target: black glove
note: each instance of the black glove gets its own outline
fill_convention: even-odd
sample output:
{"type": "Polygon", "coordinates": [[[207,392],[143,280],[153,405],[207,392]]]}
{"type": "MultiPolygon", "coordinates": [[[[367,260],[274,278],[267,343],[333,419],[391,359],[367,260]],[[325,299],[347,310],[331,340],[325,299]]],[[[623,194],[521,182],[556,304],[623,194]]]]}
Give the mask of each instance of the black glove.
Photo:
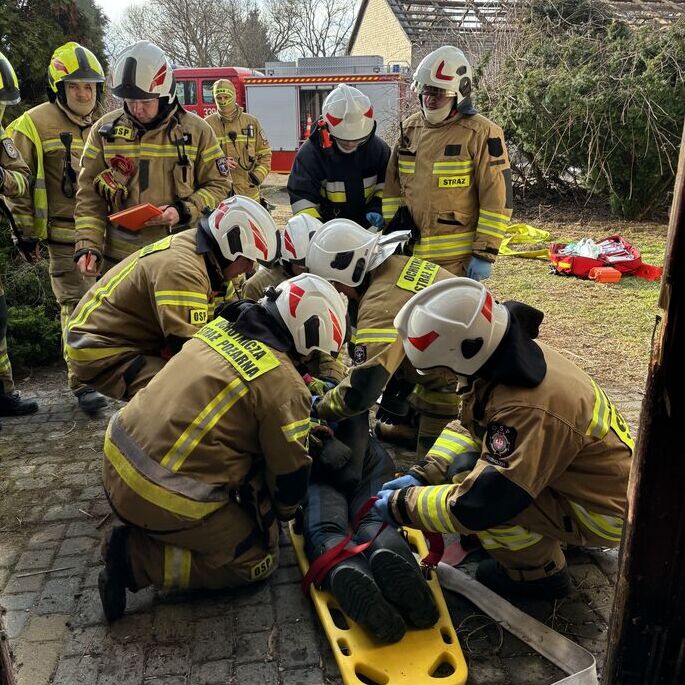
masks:
{"type": "Polygon", "coordinates": [[[15,246],[25,261],[32,264],[39,262],[42,258],[40,251],[41,244],[39,240],[35,238],[29,238],[19,237],[14,239],[15,246]]]}
{"type": "Polygon", "coordinates": [[[407,399],[413,390],[414,384],[393,376],[391,378],[383,392],[376,415],[377,420],[390,424],[404,424],[409,423],[411,419],[412,407],[407,399]]]}
{"type": "Polygon", "coordinates": [[[309,453],[314,462],[314,471],[321,470],[327,473],[340,470],[351,460],[352,453],[349,447],[335,437],[326,435],[320,432],[311,432],[309,440],[309,453]]]}

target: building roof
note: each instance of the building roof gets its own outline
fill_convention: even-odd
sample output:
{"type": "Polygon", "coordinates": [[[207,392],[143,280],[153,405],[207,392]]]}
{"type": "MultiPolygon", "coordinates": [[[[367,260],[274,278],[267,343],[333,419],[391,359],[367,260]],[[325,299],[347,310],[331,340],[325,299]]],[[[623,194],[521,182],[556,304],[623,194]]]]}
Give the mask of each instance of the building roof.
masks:
{"type": "MultiPolygon", "coordinates": [[[[385,0],[400,24],[410,41],[418,43],[435,40],[436,35],[473,34],[485,33],[503,24],[506,20],[508,12],[517,4],[519,0],[385,0]]],[[[604,4],[608,6],[616,17],[633,24],[638,24],[655,21],[659,23],[668,23],[685,14],[685,0],[604,0],[604,4]]],[[[350,37],[349,46],[353,45],[366,10],[369,0],[362,0],[350,37]]]]}

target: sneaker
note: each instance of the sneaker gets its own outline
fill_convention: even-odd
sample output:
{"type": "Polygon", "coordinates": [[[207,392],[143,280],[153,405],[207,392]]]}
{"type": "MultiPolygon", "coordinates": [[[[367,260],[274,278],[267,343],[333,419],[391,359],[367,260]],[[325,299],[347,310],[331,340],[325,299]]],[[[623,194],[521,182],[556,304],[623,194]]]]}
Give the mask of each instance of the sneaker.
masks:
{"type": "Polygon", "coordinates": [[[14,391],[6,394],[0,394],[0,416],[17,416],[33,414],[38,410],[38,403],[34,400],[28,400],[22,399],[18,392],[14,391]]]}
{"type": "Polygon", "coordinates": [[[107,400],[104,395],[91,388],[86,389],[78,392],[76,395],[80,409],[85,413],[91,415],[96,413],[107,405],[107,400]]]}
{"type": "Polygon", "coordinates": [[[106,544],[104,556],[105,566],[100,572],[98,579],[98,587],[104,614],[107,621],[112,622],[119,619],[124,615],[126,607],[127,569],[127,543],[129,530],[128,526],[117,526],[112,529],[109,539],[106,544]]]}
{"type": "Polygon", "coordinates": [[[486,559],[477,566],[476,579],[495,592],[505,597],[544,600],[550,600],[561,599],[570,593],[572,589],[571,579],[567,568],[565,567],[549,576],[529,581],[516,581],[511,578],[501,564],[493,559],[486,559]]]}

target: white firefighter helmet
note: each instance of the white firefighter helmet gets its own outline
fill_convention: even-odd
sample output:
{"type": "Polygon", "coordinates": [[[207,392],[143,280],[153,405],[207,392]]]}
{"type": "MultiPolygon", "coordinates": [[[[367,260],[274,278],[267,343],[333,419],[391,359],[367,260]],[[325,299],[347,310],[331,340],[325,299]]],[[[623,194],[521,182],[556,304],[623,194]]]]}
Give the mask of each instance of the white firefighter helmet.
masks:
{"type": "Polygon", "coordinates": [[[279,257],[280,234],[269,212],[257,202],[245,196],[234,196],[222,201],[206,220],[208,231],[217,243],[223,256],[228,260],[233,261],[242,256],[268,267],[279,257]]]}
{"type": "Polygon", "coordinates": [[[472,87],[472,69],[463,52],[454,46],[445,45],[435,50],[424,57],[419,64],[413,76],[412,90],[421,96],[425,88],[437,88],[445,91],[445,95],[456,97],[456,106],[470,96],[472,87]]]}
{"type": "Polygon", "coordinates": [[[483,366],[495,351],[507,330],[509,322],[509,311],[494,299],[492,295],[482,284],[467,278],[453,278],[436,283],[414,295],[402,308],[394,319],[394,325],[401,337],[406,355],[413,367],[422,370],[446,366],[460,376],[472,376],[483,366]]]}
{"type": "Polygon", "coordinates": [[[306,266],[309,271],[328,280],[355,287],[361,283],[369,269],[381,235],[368,231],[350,219],[334,219],[325,223],[314,235],[310,242],[306,257],[306,266]]]}
{"type": "Polygon", "coordinates": [[[140,41],[125,49],[118,59],[114,67],[112,92],[116,97],[135,100],[145,100],[161,98],[167,98],[171,103],[176,97],[176,88],[172,66],[161,49],[153,43],[148,41],[140,41]]]}
{"type": "MultiPolygon", "coordinates": [[[[281,319],[291,334],[298,353],[305,356],[316,350],[335,355],[339,352],[345,339],[346,325],[346,303],[342,297],[328,281],[316,275],[306,273],[294,277],[279,284],[275,292],[277,296],[273,302],[281,319]]],[[[269,295],[264,301],[269,310],[269,295]]]]}
{"type": "Polygon", "coordinates": [[[369,98],[356,88],[341,83],[325,98],[322,108],[322,116],[328,126],[330,134],[335,138],[345,141],[356,141],[364,139],[370,135],[374,126],[373,109],[369,98]]]}
{"type": "Polygon", "coordinates": [[[282,238],[282,247],[280,259],[281,263],[291,263],[304,265],[307,251],[310,241],[316,231],[321,228],[323,224],[319,219],[307,214],[299,214],[289,219],[283,231],[282,238]]]}

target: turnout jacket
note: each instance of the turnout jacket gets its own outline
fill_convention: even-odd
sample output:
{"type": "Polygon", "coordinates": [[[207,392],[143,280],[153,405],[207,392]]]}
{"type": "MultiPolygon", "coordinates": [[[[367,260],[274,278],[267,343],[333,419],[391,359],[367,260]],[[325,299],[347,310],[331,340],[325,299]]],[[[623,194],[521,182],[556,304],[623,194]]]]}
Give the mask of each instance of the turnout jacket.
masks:
{"type": "Polygon", "coordinates": [[[2,177],[0,187],[0,194],[6,198],[16,199],[26,195],[30,191],[32,178],[29,167],[11,139],[0,124],[0,166],[2,170],[2,177]]]}
{"type": "Polygon", "coordinates": [[[150,203],[156,206],[173,205],[179,210],[180,222],[171,229],[175,232],[196,224],[203,211],[212,209],[230,193],[230,179],[224,156],[209,125],[196,115],[176,106],[154,129],[146,130],[122,109],[113,110],[95,123],[86,142],[79,176],[75,218],[76,228],[76,250],[91,249],[116,262],[169,233],[168,226],[155,226],[132,232],[108,223],[108,214],[144,203],[150,203]],[[128,197],[112,208],[97,191],[93,183],[97,175],[108,168],[116,154],[133,161],[134,171],[127,185],[128,197]]]}
{"type": "Polygon", "coordinates": [[[76,201],[77,178],[85,142],[89,134],[93,121],[91,117],[80,117],[64,109],[57,103],[46,102],[27,111],[8,126],[17,147],[26,161],[35,180],[33,192],[13,201],[11,207],[17,225],[24,238],[46,239],[54,243],[75,244],[74,214],[76,201]]]}
{"type": "Polygon", "coordinates": [[[317,405],[316,410],[319,417],[326,420],[338,420],[361,413],[372,407],[392,375],[400,369],[405,377],[425,388],[425,401],[432,400],[431,404],[444,404],[449,416],[458,403],[456,393],[440,392],[440,389],[449,387],[448,377],[441,374],[418,375],[406,359],[402,343],[393,324],[394,318],[402,306],[417,292],[433,283],[452,277],[450,273],[434,264],[418,258],[394,255],[368,274],[368,284],[358,303],[350,303],[349,311],[351,323],[354,328],[353,337],[352,368],[340,384],[325,394],[317,405]]]}
{"type": "Polygon", "coordinates": [[[68,322],[65,351],[79,378],[90,379],[124,359],[136,354],[162,356],[173,353],[203,325],[209,320],[212,302],[216,293],[216,280],[208,271],[205,255],[198,253],[197,239],[198,229],[193,229],[168,236],[131,255],[108,271],[84,296],[68,322]]]}
{"type": "Polygon", "coordinates": [[[374,134],[352,154],[341,153],[333,141],[330,147],[324,149],[321,131],[318,127],[297,153],[287,184],[293,215],[307,213],[325,222],[334,218],[347,218],[365,227],[370,226],[365,216],[369,212],[380,213],[387,166],[390,153],[388,145],[380,138],[374,134]]]}
{"type": "Polygon", "coordinates": [[[230,502],[237,502],[254,514],[263,533],[277,532],[276,519],[291,519],[306,493],[311,462],[308,452],[310,395],[288,355],[262,342],[238,334],[227,320],[219,317],[198,332],[152,381],[112,418],[105,438],[104,487],[116,511],[127,521],[141,528],[161,532],[190,528],[230,502]]]}
{"type": "Polygon", "coordinates": [[[271,169],[272,151],[268,140],[257,118],[247,113],[237,105],[232,115],[225,117],[218,112],[209,115],[205,120],[211,127],[215,134],[225,156],[235,159],[238,165],[231,173],[234,193],[259,201],[260,195],[259,188],[271,169]]]}
{"type": "Polygon", "coordinates": [[[620,540],[621,527],[615,519],[623,519],[633,443],[627,424],[605,393],[589,375],[546,344],[536,341],[544,354],[547,372],[541,384],[533,388],[493,385],[479,378],[462,396],[463,408],[462,424],[470,433],[462,434],[446,428],[422,462],[410,469],[410,473],[428,485],[403,489],[393,493],[390,502],[392,515],[399,522],[432,531],[468,533],[487,529],[507,522],[533,503],[545,488],[550,488],[560,497],[568,501],[580,522],[602,537],[614,541],[620,540]]]}
{"type": "Polygon", "coordinates": [[[490,262],[494,261],[511,216],[513,203],[510,166],[502,129],[480,114],[461,114],[437,124],[428,123],[420,111],[403,121],[400,138],[393,148],[388,166],[383,201],[383,215],[387,225],[403,205],[408,209],[420,235],[414,247],[414,255],[442,265],[473,254],[490,262]]]}

